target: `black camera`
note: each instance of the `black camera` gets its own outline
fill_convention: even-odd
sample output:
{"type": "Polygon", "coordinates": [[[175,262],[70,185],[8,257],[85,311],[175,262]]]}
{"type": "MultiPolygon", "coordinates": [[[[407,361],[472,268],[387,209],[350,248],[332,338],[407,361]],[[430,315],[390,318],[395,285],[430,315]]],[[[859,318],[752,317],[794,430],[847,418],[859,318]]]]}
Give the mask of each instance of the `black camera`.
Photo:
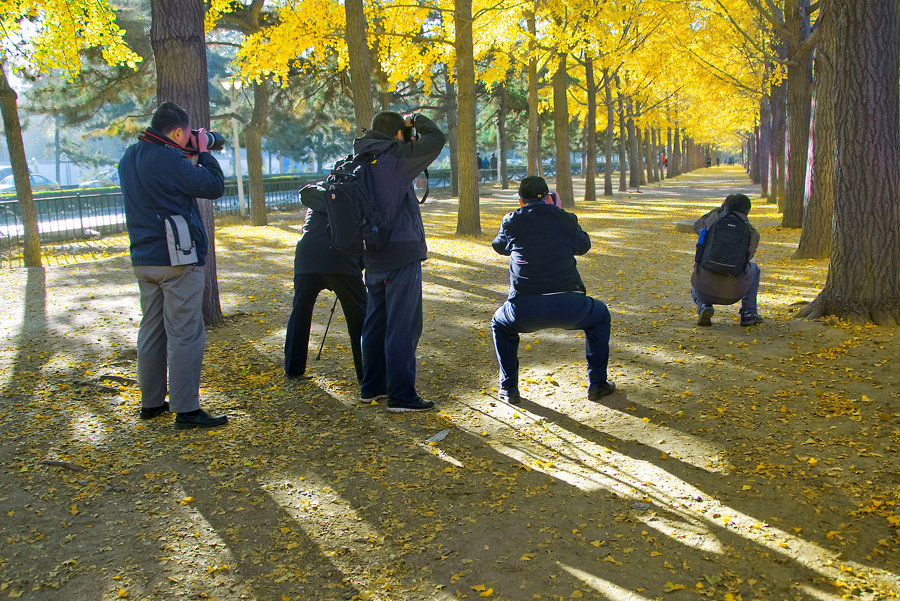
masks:
{"type": "MultiPolygon", "coordinates": [[[[221,133],[210,131],[206,131],[205,134],[207,142],[207,151],[217,151],[222,149],[225,144],[225,139],[221,133]]],[[[191,147],[193,146],[193,142],[199,135],[201,131],[195,129],[191,130],[192,138],[191,147]]]]}
{"type": "Polygon", "coordinates": [[[414,126],[410,125],[404,127],[402,134],[404,142],[410,142],[419,139],[419,135],[414,126]]]}

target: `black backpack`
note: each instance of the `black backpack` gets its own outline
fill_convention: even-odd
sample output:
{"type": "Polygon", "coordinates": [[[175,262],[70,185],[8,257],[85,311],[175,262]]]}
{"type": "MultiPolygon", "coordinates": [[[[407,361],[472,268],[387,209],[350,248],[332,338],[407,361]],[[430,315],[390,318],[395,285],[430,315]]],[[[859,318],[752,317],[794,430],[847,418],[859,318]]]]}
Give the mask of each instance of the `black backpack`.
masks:
{"type": "MultiPolygon", "coordinates": [[[[742,275],[748,262],[748,258],[751,232],[749,223],[745,217],[735,212],[726,211],[718,218],[706,232],[705,240],[698,241],[697,255],[700,266],[708,271],[722,275],[738,276],[742,275]]],[[[700,237],[703,238],[703,230],[700,237]]]]}
{"type": "Polygon", "coordinates": [[[324,183],[324,205],[328,218],[328,228],[332,247],[337,251],[352,255],[361,256],[369,252],[376,252],[384,248],[388,241],[392,227],[384,221],[376,205],[369,178],[371,166],[377,159],[371,154],[350,155],[336,163],[332,171],[324,183]]]}

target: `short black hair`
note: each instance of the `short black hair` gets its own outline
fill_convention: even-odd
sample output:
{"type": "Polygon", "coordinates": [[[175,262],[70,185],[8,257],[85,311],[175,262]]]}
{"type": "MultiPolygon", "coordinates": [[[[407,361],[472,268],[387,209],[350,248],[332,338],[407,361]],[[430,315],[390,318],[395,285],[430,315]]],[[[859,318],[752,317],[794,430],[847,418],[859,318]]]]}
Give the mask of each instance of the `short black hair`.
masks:
{"type": "Polygon", "coordinates": [[[162,103],[153,114],[150,127],[164,134],[180,127],[186,130],[189,126],[190,120],[188,113],[178,105],[172,102],[167,102],[162,103]]]}
{"type": "Polygon", "coordinates": [[[375,115],[372,121],[371,129],[391,137],[395,137],[398,132],[404,129],[405,125],[405,119],[401,114],[391,111],[382,111],[375,115]]]}
{"type": "Polygon", "coordinates": [[[727,196],[724,203],[725,207],[733,211],[747,215],[751,209],[751,200],[745,194],[734,194],[727,196]]]}

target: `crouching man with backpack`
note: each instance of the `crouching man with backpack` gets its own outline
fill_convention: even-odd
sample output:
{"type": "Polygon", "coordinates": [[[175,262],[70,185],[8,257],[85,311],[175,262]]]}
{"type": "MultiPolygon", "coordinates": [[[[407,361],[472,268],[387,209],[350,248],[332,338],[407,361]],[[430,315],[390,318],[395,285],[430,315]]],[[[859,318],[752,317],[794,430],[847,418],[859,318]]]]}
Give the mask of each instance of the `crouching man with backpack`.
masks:
{"type": "Polygon", "coordinates": [[[760,278],[760,267],[751,261],[759,243],[759,233],[749,222],[748,215],[752,205],[750,200],[745,194],[732,194],[727,197],[722,205],[694,222],[694,229],[698,234],[694,271],[692,275],[692,298],[697,307],[698,317],[697,325],[710,326],[715,304],[728,305],[741,301],[740,326],[749,326],[760,324],[763,320],[757,311],[757,294],[760,278]]]}
{"type": "Polygon", "coordinates": [[[380,230],[389,229],[386,243],[364,253],[365,280],[368,296],[362,335],[363,375],[360,391],[363,403],[386,398],[388,412],[396,413],[430,410],[435,404],[419,397],[416,390],[416,349],[423,327],[421,262],[426,259],[425,233],[418,202],[413,187],[414,179],[436,159],[445,143],[445,137],[434,122],[419,113],[405,117],[395,112],[381,112],[374,117],[371,129],[362,137],[354,141],[354,154],[373,156],[369,166],[368,180],[382,224],[380,230]],[[411,135],[413,128],[419,136],[411,135]]]}

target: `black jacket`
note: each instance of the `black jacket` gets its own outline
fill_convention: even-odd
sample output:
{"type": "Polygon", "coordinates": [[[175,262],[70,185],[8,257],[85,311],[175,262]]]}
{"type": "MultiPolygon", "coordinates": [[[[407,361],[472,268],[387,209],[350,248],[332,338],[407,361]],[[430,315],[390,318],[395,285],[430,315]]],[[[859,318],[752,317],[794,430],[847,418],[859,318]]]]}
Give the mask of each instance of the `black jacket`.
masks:
{"type": "Polygon", "coordinates": [[[529,203],[504,217],[499,232],[491,244],[497,253],[510,256],[510,287],[509,298],[563,292],[587,292],[577,270],[575,256],[584,254],[592,247],[588,234],[579,226],[575,215],[541,201],[529,203]]]}
{"type": "Polygon", "coordinates": [[[371,168],[370,178],[376,203],[384,221],[392,225],[392,230],[387,247],[376,253],[367,253],[363,258],[367,269],[377,271],[392,271],[413,262],[425,260],[427,256],[424,228],[418,203],[413,186],[414,179],[438,157],[445,142],[445,137],[434,122],[420,114],[415,114],[413,124],[420,136],[418,141],[404,142],[376,131],[369,131],[362,137],[354,140],[354,153],[372,153],[378,158],[371,168]]]}
{"type": "MultiPolygon", "coordinates": [[[[208,251],[208,245],[205,230],[196,207],[195,198],[217,199],[224,193],[224,175],[216,159],[208,152],[200,153],[196,166],[178,149],[140,140],[126,150],[118,166],[125,207],[126,223],[131,243],[130,248],[132,264],[138,266],[170,266],[163,218],[180,213],[190,224],[192,237],[197,247],[199,265],[203,265],[208,251]]],[[[148,128],[147,132],[174,144],[159,132],[148,128]]]]}
{"type": "Polygon", "coordinates": [[[339,274],[359,277],[362,270],[362,262],[360,257],[356,257],[338,252],[331,247],[330,237],[326,228],[327,224],[327,214],[321,210],[310,208],[307,211],[301,237],[296,246],[294,265],[294,275],[318,273],[339,274]]]}

